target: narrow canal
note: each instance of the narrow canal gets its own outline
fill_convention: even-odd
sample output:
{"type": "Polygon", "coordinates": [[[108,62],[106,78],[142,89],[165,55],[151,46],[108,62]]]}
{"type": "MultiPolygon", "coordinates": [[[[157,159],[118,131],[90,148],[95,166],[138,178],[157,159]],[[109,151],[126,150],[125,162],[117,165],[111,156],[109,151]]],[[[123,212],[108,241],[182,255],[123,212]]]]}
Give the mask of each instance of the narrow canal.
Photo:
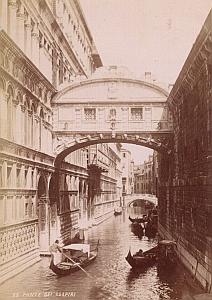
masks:
{"type": "Polygon", "coordinates": [[[157,266],[152,266],[144,272],[133,272],[125,259],[130,247],[132,254],[140,249],[146,250],[152,247],[157,243],[157,239],[149,239],[145,236],[139,237],[132,233],[129,218],[129,211],[124,211],[122,215],[117,216],[113,216],[98,226],[92,228],[89,232],[89,242],[95,243],[100,239],[99,254],[95,262],[87,267],[86,269],[92,277],[91,278],[81,271],[60,278],[49,269],[49,257],[43,257],[39,262],[0,286],[0,299],[56,299],[95,300],[107,300],[111,299],[128,300],[149,300],[168,299],[175,300],[182,299],[182,295],[187,288],[184,283],[182,267],[178,267],[176,271],[171,270],[166,274],[160,275],[157,270],[157,266]]]}

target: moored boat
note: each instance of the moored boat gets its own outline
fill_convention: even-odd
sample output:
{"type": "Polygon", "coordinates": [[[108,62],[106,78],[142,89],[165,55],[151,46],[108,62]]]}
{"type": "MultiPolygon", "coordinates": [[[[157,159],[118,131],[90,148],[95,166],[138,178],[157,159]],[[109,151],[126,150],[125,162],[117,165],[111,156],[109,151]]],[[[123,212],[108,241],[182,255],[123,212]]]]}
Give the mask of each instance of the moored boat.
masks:
{"type": "Polygon", "coordinates": [[[118,207],[114,209],[114,214],[115,216],[123,214],[122,213],[122,208],[120,207],[118,207]]]}
{"type": "Polygon", "coordinates": [[[51,260],[49,268],[56,274],[62,276],[68,275],[72,273],[81,269],[83,270],[86,266],[93,262],[96,258],[98,253],[98,243],[94,250],[91,250],[90,244],[69,244],[71,245],[64,246],[62,249],[62,261],[58,263],[56,263],[55,255],[53,252],[51,255],[51,260]]]}
{"type": "Polygon", "coordinates": [[[129,220],[133,223],[144,223],[148,221],[148,218],[145,214],[144,216],[140,218],[136,217],[137,218],[131,218],[129,215],[129,220]]]}
{"type": "Polygon", "coordinates": [[[133,223],[132,225],[131,223],[131,232],[135,235],[140,238],[142,238],[144,234],[144,229],[141,224],[137,223],[133,223]]]}
{"type": "Polygon", "coordinates": [[[144,252],[141,250],[140,250],[136,253],[133,255],[132,256],[130,249],[128,253],[128,254],[125,258],[126,260],[130,265],[133,269],[144,269],[151,266],[155,264],[157,260],[157,246],[153,248],[152,248],[149,250],[144,252]]]}
{"type": "Polygon", "coordinates": [[[171,271],[177,264],[176,243],[176,242],[169,240],[162,240],[154,247],[149,250],[144,252],[140,250],[132,256],[130,249],[128,253],[128,254],[125,258],[132,268],[136,268],[140,269],[145,268],[154,264],[157,262],[158,266],[159,266],[160,270],[167,270],[168,267],[171,271]]]}
{"type": "Polygon", "coordinates": [[[177,261],[176,246],[176,242],[171,240],[160,240],[158,244],[158,265],[163,268],[168,268],[171,270],[177,265],[177,261]]]}

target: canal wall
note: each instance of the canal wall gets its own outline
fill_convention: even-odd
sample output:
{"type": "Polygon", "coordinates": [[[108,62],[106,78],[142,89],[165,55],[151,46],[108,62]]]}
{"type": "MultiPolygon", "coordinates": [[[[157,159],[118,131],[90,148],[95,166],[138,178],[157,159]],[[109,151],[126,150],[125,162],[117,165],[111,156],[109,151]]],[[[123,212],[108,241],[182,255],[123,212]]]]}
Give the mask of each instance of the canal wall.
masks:
{"type": "Polygon", "coordinates": [[[212,293],[212,277],[211,272],[209,266],[208,258],[206,256],[204,261],[199,257],[194,257],[188,249],[189,246],[187,241],[181,237],[174,238],[161,224],[159,224],[158,231],[160,238],[164,239],[175,240],[177,244],[177,254],[179,258],[179,259],[189,272],[191,275],[194,281],[196,280],[202,287],[207,292],[212,293]]]}
{"type": "Polygon", "coordinates": [[[25,255],[20,255],[20,256],[8,262],[1,266],[0,273],[0,284],[12,277],[23,271],[27,268],[31,266],[35,263],[39,261],[41,259],[39,255],[39,250],[38,248],[23,254],[25,255]]]}

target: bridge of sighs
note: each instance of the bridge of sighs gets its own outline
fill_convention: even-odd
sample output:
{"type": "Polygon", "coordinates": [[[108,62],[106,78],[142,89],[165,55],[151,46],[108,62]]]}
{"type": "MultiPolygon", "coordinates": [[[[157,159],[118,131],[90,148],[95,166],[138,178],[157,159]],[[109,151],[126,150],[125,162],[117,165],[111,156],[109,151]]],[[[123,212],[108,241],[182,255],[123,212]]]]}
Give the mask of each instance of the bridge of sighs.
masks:
{"type": "Polygon", "coordinates": [[[156,150],[169,152],[170,143],[170,139],[172,131],[172,118],[166,102],[168,94],[167,90],[161,87],[150,80],[145,80],[133,79],[126,69],[113,67],[99,68],[89,79],[80,79],[76,82],[65,87],[53,98],[53,120],[54,142],[54,149],[56,157],[55,166],[59,166],[62,161],[69,153],[86,146],[99,143],[130,143],[145,146],[156,150]]]}

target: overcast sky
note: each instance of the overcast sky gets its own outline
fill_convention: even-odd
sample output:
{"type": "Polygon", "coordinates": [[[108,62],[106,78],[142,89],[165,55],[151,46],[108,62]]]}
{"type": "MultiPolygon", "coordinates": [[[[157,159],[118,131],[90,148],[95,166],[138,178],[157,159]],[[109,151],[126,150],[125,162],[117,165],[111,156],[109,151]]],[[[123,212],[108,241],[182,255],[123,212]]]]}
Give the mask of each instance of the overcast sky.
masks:
{"type": "MultiPolygon", "coordinates": [[[[138,76],[143,76],[145,71],[152,72],[152,77],[159,82],[167,84],[174,83],[208,14],[212,6],[212,0],[80,0],[87,22],[104,65],[118,65],[128,67],[131,72],[138,76]]],[[[132,146],[133,151],[136,162],[142,160],[150,153],[145,147],[141,152],[136,149],[143,149],[132,146]]],[[[125,143],[124,147],[128,146],[125,143]]]]}

